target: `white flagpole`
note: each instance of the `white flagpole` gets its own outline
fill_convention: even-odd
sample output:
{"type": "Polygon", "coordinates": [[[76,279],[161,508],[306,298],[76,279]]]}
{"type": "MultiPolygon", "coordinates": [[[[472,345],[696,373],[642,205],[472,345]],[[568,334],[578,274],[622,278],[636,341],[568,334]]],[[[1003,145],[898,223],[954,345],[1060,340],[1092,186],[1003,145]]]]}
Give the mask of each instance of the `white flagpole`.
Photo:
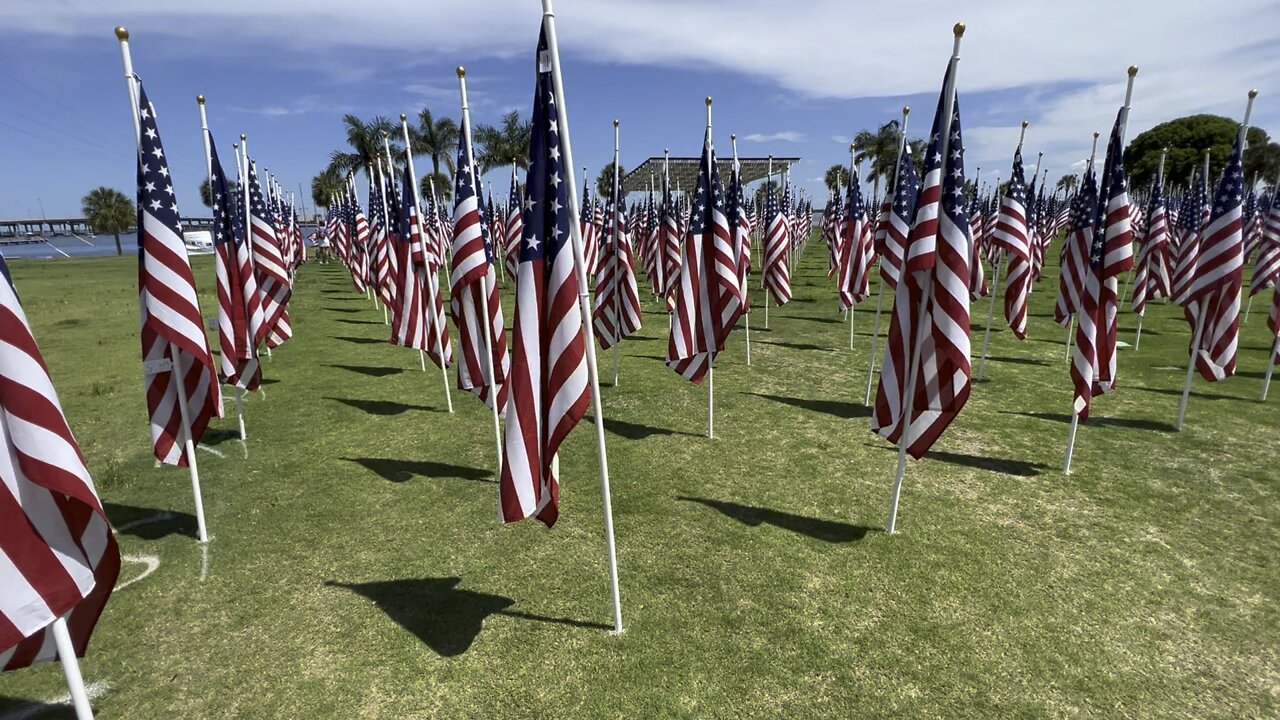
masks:
{"type": "MultiPolygon", "coordinates": [[[[983,346],[977,375],[977,379],[981,380],[985,379],[985,364],[988,356],[989,342],[994,313],[996,298],[999,294],[1001,271],[1007,260],[1007,252],[1001,251],[998,261],[994,265],[995,276],[990,289],[989,310],[983,341],[983,346]]],[[[1017,147],[1017,154],[1021,152],[1025,137],[1025,133],[1029,123],[1024,120],[1021,125],[1019,140],[1017,147]]],[[[996,192],[999,193],[999,175],[996,179],[996,192]]],[[[1038,162],[1033,178],[1040,171],[1038,162]]],[[[1027,235],[1029,239],[1031,235],[1028,229],[1027,235]]]]}
{"type": "MultiPolygon", "coordinates": [[[[747,310],[744,314],[746,343],[745,348],[745,362],[747,366],[751,366],[750,351],[751,347],[750,332],[749,278],[744,275],[742,285],[744,296],[744,300],[747,304],[747,310]]],[[[736,146],[736,134],[731,134],[731,142],[733,154],[734,169],[739,175],[739,186],[741,186],[740,169],[736,146]]],[[[750,233],[748,233],[748,246],[742,249],[750,255],[749,238],[750,233]]],[[[736,238],[738,231],[736,224],[731,230],[736,238]]],[[[738,208],[740,213],[746,213],[745,205],[738,208]]],[[[741,218],[736,220],[740,224],[741,218]]]]}
{"type": "MultiPolygon", "coordinates": [[[[207,121],[207,117],[205,105],[205,97],[201,94],[196,97],[199,109],[203,140],[205,150],[207,175],[210,189],[211,201],[213,200],[212,171],[211,167],[212,156],[207,121]]],[[[247,440],[247,435],[243,409],[243,389],[237,384],[234,388],[234,394],[239,431],[241,442],[247,440]]]]}
{"type": "MultiPolygon", "coordinates": [[[[243,219],[246,236],[245,240],[249,247],[249,253],[256,272],[256,259],[253,259],[253,245],[252,224],[250,204],[249,176],[250,168],[247,150],[247,137],[243,132],[240,136],[240,148],[241,156],[238,160],[242,166],[240,181],[243,198],[242,205],[243,219]]],[[[262,344],[269,360],[272,359],[272,352],[268,343],[262,344]]]]}
{"type": "MultiPolygon", "coordinates": [[[[856,144],[851,143],[849,148],[850,156],[850,182],[860,182],[860,163],[855,163],[856,144]]],[[[849,329],[849,349],[854,350],[854,308],[852,304],[847,310],[849,329]]],[[[851,229],[848,251],[850,255],[850,262],[854,262],[854,252],[861,252],[861,248],[854,248],[853,244],[857,239],[851,229]]],[[[844,222],[852,223],[854,218],[848,217],[844,222]]],[[[847,278],[841,277],[838,282],[843,284],[847,278]]],[[[864,270],[869,272],[869,268],[864,270]]]]}
{"type": "MultiPolygon", "coordinates": [[[[501,472],[503,448],[499,418],[498,399],[498,391],[493,360],[493,344],[494,330],[488,303],[489,294],[488,271],[480,277],[480,288],[484,306],[476,313],[483,317],[485,337],[484,348],[484,368],[490,391],[490,404],[497,457],[497,475],[501,472]]],[[[478,204],[482,196],[479,193],[479,179],[477,175],[473,156],[465,73],[465,69],[460,65],[456,70],[460,85],[462,118],[466,132],[462,140],[465,144],[469,166],[467,170],[475,190],[478,204]]]]}
{"type": "MultiPolygon", "coordinates": [[[[208,539],[204,515],[195,447],[190,431],[191,424],[183,375],[183,369],[178,361],[181,352],[174,343],[169,343],[170,358],[167,368],[161,369],[157,372],[169,371],[171,376],[171,384],[177,397],[182,425],[180,434],[186,455],[192,484],[199,542],[206,543],[208,539]]],[[[138,93],[128,44],[129,32],[121,26],[114,29],[120,45],[128,94],[130,99],[131,113],[135,130],[135,143],[141,154],[141,136],[140,119],[138,115],[138,93]]]]}
{"type": "Polygon", "coordinates": [[[613,191],[611,200],[614,204],[611,220],[611,244],[610,263],[613,269],[612,276],[614,294],[613,353],[613,387],[617,388],[619,381],[619,371],[622,315],[621,306],[621,295],[623,291],[623,285],[620,278],[619,248],[619,218],[625,204],[619,185],[620,181],[619,164],[619,122],[616,118],[613,122],[614,130],[613,172],[613,191]]]}
{"type": "MultiPolygon", "coordinates": [[[[425,245],[428,241],[423,219],[423,208],[413,160],[413,156],[406,115],[401,113],[400,119],[410,175],[413,179],[413,192],[418,210],[416,222],[419,235],[425,245]]],[[[427,298],[432,301],[428,311],[432,316],[432,322],[435,332],[435,338],[441,357],[440,368],[448,412],[453,413],[450,387],[445,360],[445,347],[442,337],[442,330],[435,315],[435,298],[427,298]]],[[[420,358],[425,368],[425,352],[420,351],[420,358]]],[[[438,287],[436,293],[438,297],[440,291],[438,287]]]]}
{"type": "MultiPolygon", "coordinates": [[[[1200,351],[1199,347],[1203,332],[1206,307],[1204,303],[1193,303],[1196,307],[1196,326],[1176,423],[1175,428],[1180,431],[1183,426],[1194,374],[1196,359],[1200,351]]],[[[1243,144],[1249,124],[1252,108],[1259,91],[1255,89],[1249,91],[1246,108],[1243,120],[1239,127],[1237,142],[1243,144]]],[[[1209,154],[1206,150],[1204,179],[1207,190],[1212,190],[1209,180],[1209,154]]],[[[1207,199],[1212,203],[1213,199],[1210,194],[1207,199]]],[[[1270,360],[1269,362],[1268,381],[1270,372],[1270,360]]]]}
{"type": "Polygon", "coordinates": [[[562,149],[569,187],[570,231],[579,286],[579,305],[583,318],[585,350],[595,423],[611,591],[614,615],[614,634],[620,634],[624,631],[622,619],[608,467],[591,310],[583,258],[583,244],[581,234],[579,201],[576,192],[567,115],[567,102],[564,93],[551,0],[543,0],[544,24],[546,31],[555,92],[558,99],[556,104],[562,149]]]}
{"type": "MultiPolygon", "coordinates": [[[[392,218],[390,218],[386,199],[387,179],[383,174],[382,163],[378,161],[377,168],[377,180],[380,192],[379,196],[382,207],[384,223],[383,227],[384,245],[387,255],[388,273],[392,272],[393,256],[389,237],[392,218]]],[[[388,307],[386,303],[381,303],[384,317],[384,325],[389,324],[389,318],[388,307]]],[[[385,153],[389,156],[389,150],[387,144],[387,137],[384,132],[383,136],[385,153]]],[[[389,159],[386,173],[390,174],[392,170],[389,159]]],[[[483,198],[479,193],[477,187],[477,198],[483,198]]]]}
{"type": "Polygon", "coordinates": [[[58,617],[52,624],[52,631],[59,659],[61,663],[77,720],[93,720],[93,713],[81,673],[72,640],[64,617],[58,617]]]}
{"type": "MultiPolygon", "coordinates": [[[[708,358],[708,369],[707,373],[708,385],[708,422],[707,437],[714,440],[714,354],[710,354],[708,358]]],[[[712,146],[712,98],[708,95],[705,100],[707,121],[706,128],[706,141],[708,146],[712,146]]],[[[708,153],[708,163],[705,169],[709,180],[713,170],[710,159],[710,153],[708,153]]],[[[709,204],[713,202],[713,198],[708,197],[705,201],[709,204]]]]}
{"type": "MultiPolygon", "coordinates": [[[[883,274],[881,274],[877,296],[877,305],[871,344],[868,375],[864,400],[864,405],[869,405],[872,386],[875,373],[879,330],[881,321],[882,307],[885,285],[883,274]]],[[[910,110],[909,106],[904,106],[902,112],[902,119],[900,127],[900,140],[897,159],[895,158],[891,185],[886,188],[886,199],[892,197],[897,190],[899,162],[906,143],[906,132],[910,110]]],[[[887,238],[889,221],[892,211],[892,202],[889,211],[883,214],[881,221],[887,238]]],[[[882,255],[880,262],[882,266],[885,260],[882,255]]],[[[902,262],[905,266],[905,255],[902,262]]]]}
{"type": "MultiPolygon", "coordinates": [[[[907,449],[910,443],[915,389],[920,363],[920,351],[927,328],[924,322],[928,305],[932,297],[932,282],[929,282],[929,289],[922,299],[916,321],[916,337],[909,367],[908,380],[898,423],[899,436],[897,469],[892,489],[889,515],[886,526],[886,532],[891,535],[895,532],[901,487],[905,472],[907,449]]],[[[954,38],[953,51],[950,62],[954,64],[947,76],[943,91],[943,125],[941,129],[941,157],[948,158],[950,150],[950,132],[955,99],[955,81],[958,70],[960,44],[966,25],[962,21],[953,27],[954,38]]],[[[904,250],[903,274],[899,281],[905,281],[906,261],[904,250]]]]}
{"type": "Polygon", "coordinates": [[[1260,401],[1265,402],[1267,398],[1270,383],[1272,378],[1275,365],[1275,357],[1280,351],[1280,335],[1278,335],[1273,343],[1269,357],[1262,390],[1260,401]]]}

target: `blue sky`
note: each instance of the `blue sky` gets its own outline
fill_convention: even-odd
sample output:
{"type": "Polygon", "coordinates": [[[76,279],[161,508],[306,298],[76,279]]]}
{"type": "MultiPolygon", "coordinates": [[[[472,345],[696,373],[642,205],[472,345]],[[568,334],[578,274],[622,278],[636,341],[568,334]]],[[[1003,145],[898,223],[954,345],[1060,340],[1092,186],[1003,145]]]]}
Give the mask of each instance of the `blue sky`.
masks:
{"type": "MultiPolygon", "coordinates": [[[[696,154],[702,141],[703,96],[713,95],[718,153],[729,154],[729,132],[738,134],[740,155],[801,156],[792,179],[820,196],[822,169],[847,159],[847,137],[897,117],[903,104],[912,105],[912,136],[926,133],[957,19],[968,22],[959,78],[970,176],[981,165],[984,182],[1007,174],[1019,122],[1028,119],[1027,161],[1043,150],[1051,180],[1080,166],[1093,131],[1106,132],[1122,100],[1127,65],[1139,64],[1129,135],[1188,112],[1214,112],[1240,117],[1248,88],[1261,89],[1253,123],[1276,135],[1280,125],[1280,3],[1267,0],[1140,2],[1084,0],[1068,4],[974,0],[937,14],[938,3],[916,0],[871,5],[838,0],[780,3],[763,0],[561,0],[556,4],[575,158],[592,176],[612,155],[612,119],[622,121],[622,161],[626,168],[669,147],[673,154],[696,154]]],[[[251,152],[289,188],[304,187],[343,142],[340,115],[415,114],[422,106],[456,117],[459,106],[454,66],[467,65],[474,122],[494,122],[505,110],[530,108],[540,7],[534,0],[348,2],[343,0],[225,0],[215,4],[117,0],[8,0],[0,10],[7,41],[0,49],[0,146],[9,169],[0,178],[0,218],[51,216],[79,214],[79,198],[90,188],[106,184],[132,194],[135,173],[132,133],[114,25],[130,26],[134,62],[154,104],[184,214],[204,214],[195,191],[205,172],[195,93],[208,96],[209,120],[225,159],[237,135],[247,133],[251,152]]]]}

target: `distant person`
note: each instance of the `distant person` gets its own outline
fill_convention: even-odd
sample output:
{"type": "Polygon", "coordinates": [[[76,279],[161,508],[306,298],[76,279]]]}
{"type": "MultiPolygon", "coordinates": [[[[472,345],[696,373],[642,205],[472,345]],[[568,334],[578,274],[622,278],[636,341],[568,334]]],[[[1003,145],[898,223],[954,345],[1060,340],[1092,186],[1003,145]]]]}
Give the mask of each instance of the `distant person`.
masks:
{"type": "Polygon", "coordinates": [[[317,259],[320,264],[329,264],[329,260],[330,254],[329,250],[330,246],[329,238],[323,228],[319,228],[313,236],[313,245],[317,251],[317,259]]]}

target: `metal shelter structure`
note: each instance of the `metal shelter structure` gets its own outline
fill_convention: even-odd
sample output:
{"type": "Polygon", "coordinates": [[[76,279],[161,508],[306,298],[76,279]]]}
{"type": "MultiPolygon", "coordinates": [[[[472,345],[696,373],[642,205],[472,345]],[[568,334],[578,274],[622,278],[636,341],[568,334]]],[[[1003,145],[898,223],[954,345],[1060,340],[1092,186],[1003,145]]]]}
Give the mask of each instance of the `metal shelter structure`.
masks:
{"type": "MultiPolygon", "coordinates": [[[[655,190],[659,188],[664,168],[664,160],[669,161],[670,182],[673,188],[691,189],[696,185],[701,157],[669,157],[658,156],[649,158],[623,177],[623,193],[647,191],[652,176],[655,190]]],[[[740,166],[741,179],[744,185],[763,179],[767,176],[770,161],[768,157],[740,157],[738,161],[740,166]]],[[[772,157],[774,175],[780,177],[783,172],[799,161],[799,157],[772,157]]],[[[717,156],[717,164],[722,182],[727,183],[732,169],[733,160],[731,156],[725,157],[717,156]]]]}

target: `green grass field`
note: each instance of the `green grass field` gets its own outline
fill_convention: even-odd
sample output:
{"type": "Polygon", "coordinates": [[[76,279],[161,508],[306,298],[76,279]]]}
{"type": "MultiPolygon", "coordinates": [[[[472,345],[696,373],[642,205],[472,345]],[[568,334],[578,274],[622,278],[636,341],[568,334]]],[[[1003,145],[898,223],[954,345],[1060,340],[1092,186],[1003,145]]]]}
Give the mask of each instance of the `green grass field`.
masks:
{"type": "MultiPolygon", "coordinates": [[[[86,681],[108,688],[96,704],[100,718],[176,718],[1121,717],[1275,717],[1280,711],[1280,468],[1280,387],[1268,405],[1257,402],[1269,344],[1262,301],[1243,330],[1238,377],[1214,386],[1197,379],[1184,432],[1173,430],[1190,332],[1174,305],[1150,306],[1140,350],[1121,350],[1119,392],[1095,401],[1093,419],[1080,430],[1073,475],[1061,473],[1071,392],[1061,329],[1051,321],[1057,269],[1033,294],[1031,337],[1021,344],[997,327],[985,381],[929,457],[908,467],[897,536],[882,532],[897,454],[870,430],[863,400],[874,299],[856,309],[856,350],[850,351],[821,247],[814,242],[797,270],[795,302],[771,312],[771,328],[753,332],[752,367],[744,366],[741,332],[715,368],[717,440],[705,439],[706,393],[664,367],[666,321],[649,301],[641,335],[623,345],[620,388],[603,387],[626,634],[612,636],[593,431],[583,422],[562,451],[562,517],[552,532],[535,522],[498,526],[494,449],[487,410],[471,396],[454,393],[455,415],[445,413],[438,371],[422,373],[415,353],[389,345],[381,312],[355,293],[340,265],[303,267],[291,307],[296,336],[265,366],[266,394],[247,401],[249,443],[241,446],[232,417],[214,423],[199,457],[210,534],[204,579],[186,470],[152,466],[141,385],[134,260],[13,262],[12,274],[109,514],[120,531],[122,553],[159,559],[155,573],[113,595],[82,665],[86,681]]],[[[58,665],[0,675],[0,717],[69,717],[67,709],[29,705],[66,694],[58,665]]],[[[207,318],[214,310],[210,259],[195,261],[207,318]]],[[[1132,342],[1136,318],[1125,310],[1120,339],[1132,342]]],[[[976,351],[988,306],[974,304],[976,351]]],[[[126,560],[120,581],[141,575],[145,565],[126,560]]]]}

